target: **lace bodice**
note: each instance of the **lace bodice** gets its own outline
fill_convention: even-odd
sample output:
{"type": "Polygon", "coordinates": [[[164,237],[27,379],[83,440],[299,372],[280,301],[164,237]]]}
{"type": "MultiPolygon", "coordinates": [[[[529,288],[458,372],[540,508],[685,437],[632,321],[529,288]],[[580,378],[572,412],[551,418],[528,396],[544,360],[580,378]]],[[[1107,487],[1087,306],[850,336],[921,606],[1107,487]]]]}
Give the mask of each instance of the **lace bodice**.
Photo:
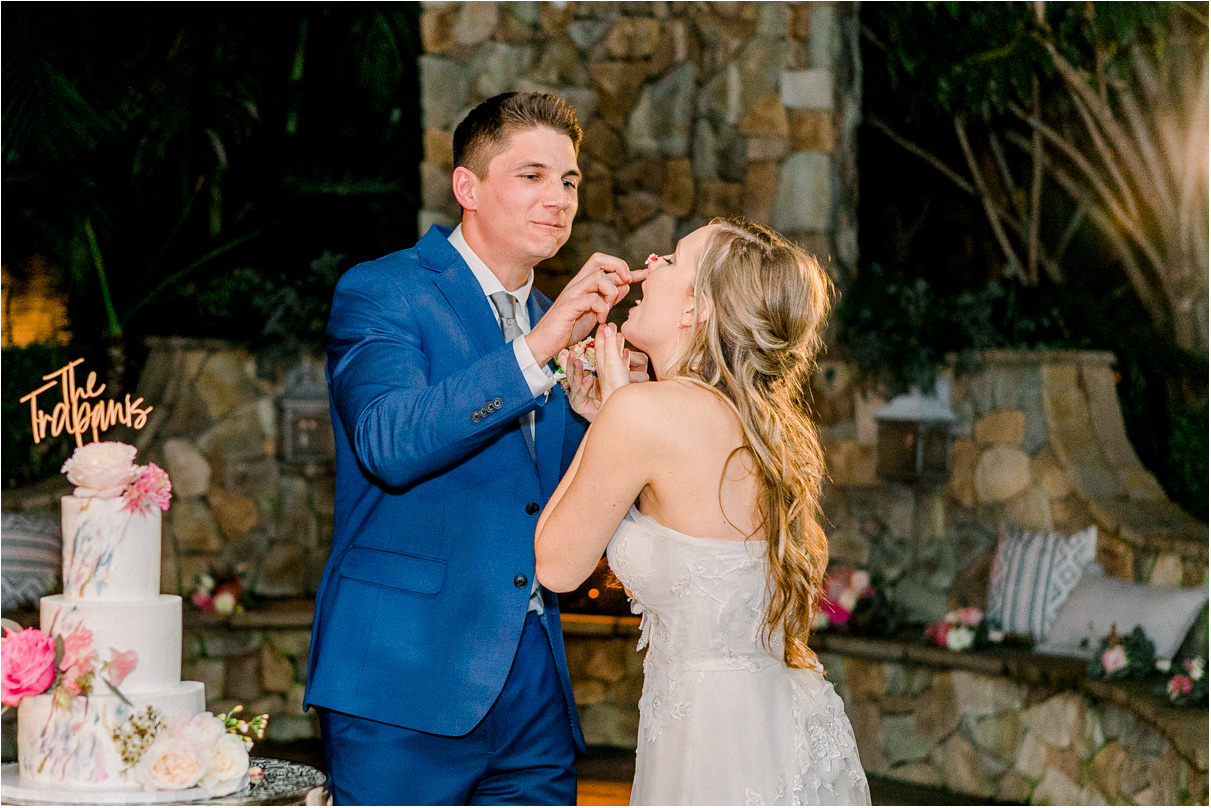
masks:
{"type": "Polygon", "coordinates": [[[764,641],[764,615],[768,594],[764,542],[700,538],[679,533],[632,509],[610,542],[607,553],[611,568],[630,594],[633,611],[641,616],[640,650],[646,647],[636,778],[631,803],[800,804],[870,802],[851,729],[839,698],[818,670],[787,669],[782,662],[780,636],[764,641]]]}

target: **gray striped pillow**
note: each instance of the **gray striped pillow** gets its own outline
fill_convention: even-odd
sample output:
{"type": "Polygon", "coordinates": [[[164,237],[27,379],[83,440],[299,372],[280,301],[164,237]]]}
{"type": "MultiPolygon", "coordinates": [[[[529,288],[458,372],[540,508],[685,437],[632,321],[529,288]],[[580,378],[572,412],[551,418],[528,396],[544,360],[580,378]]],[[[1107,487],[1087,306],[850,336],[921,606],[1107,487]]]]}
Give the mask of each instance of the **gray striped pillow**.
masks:
{"type": "Polygon", "coordinates": [[[41,596],[51,594],[58,586],[62,564],[60,526],[56,520],[17,513],[4,513],[0,527],[0,598],[4,610],[27,606],[35,606],[41,596]]]}
{"type": "Polygon", "coordinates": [[[1035,532],[1009,528],[1002,523],[1000,527],[1000,537],[989,584],[985,615],[990,627],[1010,634],[1031,636],[1036,643],[1044,640],[1060,608],[1080,579],[1084,569],[1096,561],[1097,528],[1093,526],[1073,535],[1056,532],[1035,532]]]}

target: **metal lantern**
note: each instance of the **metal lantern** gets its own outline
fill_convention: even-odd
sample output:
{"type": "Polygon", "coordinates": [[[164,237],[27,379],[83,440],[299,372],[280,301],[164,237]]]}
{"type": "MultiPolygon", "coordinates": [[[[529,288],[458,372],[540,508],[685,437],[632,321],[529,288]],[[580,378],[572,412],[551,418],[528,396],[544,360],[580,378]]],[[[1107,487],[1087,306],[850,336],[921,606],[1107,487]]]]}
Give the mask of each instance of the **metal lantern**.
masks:
{"type": "Polygon", "coordinates": [[[286,372],[284,378],[284,393],[280,401],[282,417],[283,454],[285,461],[301,463],[318,463],[332,461],[335,455],[327,388],[323,364],[305,355],[300,363],[286,372]]]}
{"type": "Polygon", "coordinates": [[[925,395],[916,387],[908,393],[897,397],[874,414],[877,425],[877,473],[884,478],[906,482],[946,482],[950,476],[950,454],[951,430],[955,417],[949,406],[949,383],[940,380],[933,395],[925,395]]]}

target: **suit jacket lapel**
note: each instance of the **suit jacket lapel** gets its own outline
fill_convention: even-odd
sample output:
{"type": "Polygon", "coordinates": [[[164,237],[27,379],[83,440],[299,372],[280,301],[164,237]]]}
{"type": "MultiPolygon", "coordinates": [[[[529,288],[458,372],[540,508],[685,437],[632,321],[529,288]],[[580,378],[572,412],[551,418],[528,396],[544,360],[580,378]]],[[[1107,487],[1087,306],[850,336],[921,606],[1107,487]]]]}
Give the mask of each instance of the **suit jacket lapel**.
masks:
{"type": "Polygon", "coordinates": [[[419,243],[419,252],[422,265],[435,272],[435,284],[448,301],[452,310],[463,326],[481,357],[499,348],[503,343],[503,337],[491,303],[486,297],[476,278],[457,251],[449,243],[446,236],[450,230],[445,231],[435,226],[429,230],[419,243]]]}
{"type": "MultiPolygon", "coordinates": [[[[539,479],[544,491],[552,493],[559,481],[559,467],[562,454],[562,442],[566,419],[569,415],[565,394],[557,383],[549,392],[546,404],[535,409],[535,439],[539,479]]],[[[532,327],[552,304],[547,298],[536,290],[532,290],[529,301],[528,310],[532,327]]]]}

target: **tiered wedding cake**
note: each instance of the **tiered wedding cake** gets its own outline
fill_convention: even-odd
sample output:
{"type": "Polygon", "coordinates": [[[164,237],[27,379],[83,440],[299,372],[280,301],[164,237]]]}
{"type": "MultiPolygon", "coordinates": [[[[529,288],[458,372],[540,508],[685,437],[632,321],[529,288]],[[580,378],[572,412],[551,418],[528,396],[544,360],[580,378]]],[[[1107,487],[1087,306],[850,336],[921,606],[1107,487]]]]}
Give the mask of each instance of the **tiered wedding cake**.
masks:
{"type": "Polygon", "coordinates": [[[201,788],[203,797],[231,793],[247,783],[247,740],[228,731],[237,723],[206,713],[203,683],[181,680],[182,604],[180,596],[160,594],[161,511],[168,508],[170,486],[166,474],[154,464],[135,466],[135,448],[118,443],[95,443],[79,448],[63,468],[77,489],[62,501],[64,594],[43,597],[40,608],[41,630],[8,631],[4,640],[5,704],[18,703],[18,767],[22,786],[91,790],[169,791],[201,788]]]}

